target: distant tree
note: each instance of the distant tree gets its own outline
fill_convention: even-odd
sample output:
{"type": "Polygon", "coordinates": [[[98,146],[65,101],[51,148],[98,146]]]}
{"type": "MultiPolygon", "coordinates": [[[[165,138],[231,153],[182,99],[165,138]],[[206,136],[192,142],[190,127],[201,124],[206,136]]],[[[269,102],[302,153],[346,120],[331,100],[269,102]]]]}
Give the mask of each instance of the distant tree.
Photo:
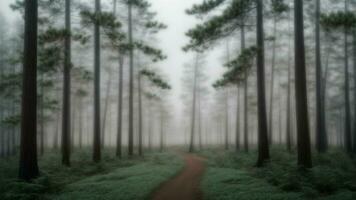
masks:
{"type": "Polygon", "coordinates": [[[64,45],[65,46],[64,55],[63,81],[63,100],[62,123],[62,164],[66,166],[70,166],[70,137],[71,133],[70,131],[71,123],[70,125],[71,119],[70,113],[71,109],[70,106],[71,76],[70,78],[71,64],[71,0],[65,0],[65,27],[66,33],[64,45]]]}
{"type": "Polygon", "coordinates": [[[272,55],[271,72],[270,91],[269,112],[269,123],[268,127],[269,137],[269,143],[272,144],[273,142],[273,116],[274,94],[275,82],[274,84],[275,79],[274,74],[275,74],[276,60],[277,39],[277,26],[279,21],[282,16],[282,14],[288,10],[288,6],[285,4],[284,0],[272,0],[271,3],[271,12],[273,20],[273,25],[272,46],[272,55]]]}
{"type": "Polygon", "coordinates": [[[322,65],[321,60],[320,27],[320,0],[316,0],[315,21],[315,36],[316,46],[315,50],[316,56],[315,55],[316,61],[316,116],[316,147],[319,153],[322,153],[326,151],[327,147],[327,139],[325,123],[325,108],[324,101],[322,93],[322,65]]]}
{"type": "Polygon", "coordinates": [[[336,30],[341,28],[343,30],[344,40],[344,99],[345,105],[344,107],[345,111],[344,140],[346,151],[350,153],[352,152],[352,144],[351,115],[350,96],[349,63],[349,42],[348,38],[351,32],[352,28],[356,27],[356,17],[353,13],[348,11],[349,2],[346,0],[344,2],[344,11],[334,12],[326,14],[321,15],[321,23],[324,28],[328,30],[336,30]]]}

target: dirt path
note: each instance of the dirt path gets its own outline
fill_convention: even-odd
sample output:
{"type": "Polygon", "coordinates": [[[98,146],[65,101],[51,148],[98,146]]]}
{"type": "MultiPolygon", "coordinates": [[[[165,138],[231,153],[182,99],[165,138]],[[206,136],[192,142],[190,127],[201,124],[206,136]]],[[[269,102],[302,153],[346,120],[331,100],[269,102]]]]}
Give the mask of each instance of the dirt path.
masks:
{"type": "Polygon", "coordinates": [[[205,165],[203,159],[197,156],[189,154],[184,155],[185,163],[185,167],[183,171],[177,176],[163,185],[153,196],[152,200],[202,200],[202,194],[199,188],[200,181],[205,169],[205,165]]]}

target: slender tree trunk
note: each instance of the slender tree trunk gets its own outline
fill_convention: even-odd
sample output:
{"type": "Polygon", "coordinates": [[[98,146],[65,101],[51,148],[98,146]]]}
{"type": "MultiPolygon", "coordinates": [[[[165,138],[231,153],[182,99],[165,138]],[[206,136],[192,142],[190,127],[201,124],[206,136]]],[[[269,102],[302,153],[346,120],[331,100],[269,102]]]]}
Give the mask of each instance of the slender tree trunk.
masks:
{"type": "Polygon", "coordinates": [[[198,94],[198,124],[199,122],[198,126],[199,134],[198,133],[199,139],[199,150],[202,150],[202,122],[201,117],[202,119],[201,108],[201,92],[199,89],[198,94]]]}
{"type": "Polygon", "coordinates": [[[39,171],[37,161],[37,144],[36,140],[37,130],[37,69],[37,33],[38,11],[38,4],[37,0],[25,0],[25,23],[24,46],[24,59],[22,92],[22,105],[21,128],[20,162],[19,171],[19,178],[23,180],[29,181],[39,176],[39,171]]]}
{"type": "Polygon", "coordinates": [[[152,148],[152,144],[153,140],[152,142],[153,135],[152,137],[153,131],[153,113],[152,115],[153,111],[152,113],[153,104],[151,100],[149,102],[150,105],[148,109],[149,109],[149,116],[151,117],[148,117],[149,122],[148,127],[149,125],[148,130],[149,130],[148,137],[148,147],[151,152],[152,148]]]}
{"type": "Polygon", "coordinates": [[[70,139],[71,135],[71,107],[70,103],[71,95],[71,79],[70,75],[71,67],[71,35],[70,37],[71,29],[71,0],[66,0],[65,5],[66,3],[65,23],[67,34],[65,40],[65,59],[63,75],[63,100],[62,123],[62,143],[61,147],[62,153],[62,164],[69,167],[71,163],[70,162],[70,149],[71,143],[70,139]]]}
{"type": "Polygon", "coordinates": [[[273,36],[274,38],[272,46],[272,57],[271,76],[270,89],[269,116],[269,130],[268,128],[269,136],[269,144],[272,144],[273,142],[273,109],[274,91],[274,77],[275,69],[276,51],[276,44],[277,26],[277,18],[278,17],[274,16],[273,27],[273,36]]]}
{"type": "Polygon", "coordinates": [[[80,103],[79,107],[78,105],[79,109],[79,148],[82,149],[83,143],[83,97],[80,97],[79,101],[80,103]]]}
{"type": "Polygon", "coordinates": [[[109,109],[110,103],[110,96],[112,80],[110,74],[109,77],[107,85],[106,92],[106,93],[104,109],[103,118],[101,136],[101,147],[104,148],[105,144],[105,137],[106,133],[105,133],[107,114],[109,109]]]}
{"type": "Polygon", "coordinates": [[[198,63],[198,54],[197,52],[196,59],[196,60],[194,68],[194,73],[193,90],[193,95],[192,110],[191,127],[190,137],[190,141],[189,152],[193,152],[195,150],[194,147],[195,129],[195,124],[196,106],[197,88],[197,81],[198,63]]]}
{"type": "MultiPolygon", "coordinates": [[[[349,31],[347,27],[345,27],[344,34],[344,52],[345,58],[344,56],[345,68],[345,81],[344,85],[345,105],[345,139],[344,137],[345,142],[345,146],[346,150],[348,153],[352,152],[351,123],[351,118],[350,101],[350,97],[349,76],[349,54],[348,49],[349,51],[348,39],[348,35],[349,31]]],[[[348,10],[348,4],[347,0],[345,0],[345,12],[349,11],[348,10]]]]}
{"type": "Polygon", "coordinates": [[[291,80],[291,58],[291,45],[289,42],[288,59],[288,77],[287,94],[286,119],[286,143],[288,152],[291,152],[292,141],[291,124],[291,80]]]}
{"type": "MultiPolygon", "coordinates": [[[[101,136],[100,129],[100,114],[101,116],[100,107],[100,25],[98,20],[96,20],[94,30],[94,53],[95,57],[94,62],[94,135],[93,148],[94,146],[93,153],[93,161],[97,163],[101,161],[101,143],[100,138],[101,140],[100,134],[101,136]]],[[[95,0],[95,9],[96,15],[100,15],[101,13],[101,9],[100,0],[95,0]]]]}
{"type": "Polygon", "coordinates": [[[226,89],[225,110],[225,142],[224,147],[225,145],[225,150],[228,150],[229,148],[229,107],[228,103],[229,97],[229,93],[228,89],[226,89]]]}
{"type": "MultiPolygon", "coordinates": [[[[124,59],[119,49],[119,76],[118,95],[118,116],[117,121],[118,119],[117,126],[117,133],[116,156],[120,158],[121,158],[122,154],[122,114],[123,94],[123,71],[124,59]]],[[[116,15],[117,1],[118,0],[114,0],[114,8],[113,12],[115,16],[116,15]]]]}
{"type": "Polygon", "coordinates": [[[40,132],[39,130],[40,138],[40,155],[43,156],[44,152],[44,88],[43,84],[44,84],[43,72],[42,71],[41,78],[41,84],[40,88],[41,92],[40,97],[40,132]]]}
{"type": "Polygon", "coordinates": [[[131,47],[129,50],[129,65],[130,69],[129,82],[129,114],[128,143],[128,153],[131,157],[132,156],[134,152],[133,147],[134,143],[133,138],[134,140],[134,133],[133,122],[134,118],[133,116],[133,112],[134,106],[133,108],[134,94],[134,76],[133,49],[133,44],[132,15],[132,6],[131,1],[129,1],[128,6],[128,20],[129,18],[128,27],[128,33],[129,43],[131,47]]]}
{"type": "Polygon", "coordinates": [[[298,166],[308,168],[312,167],[311,154],[310,140],[309,125],[308,106],[307,101],[306,70],[305,57],[304,34],[303,9],[303,0],[295,0],[295,74],[296,96],[296,106],[297,124],[298,162],[298,166]]]}
{"type": "Polygon", "coordinates": [[[323,105],[322,92],[322,70],[320,40],[320,0],[316,0],[316,20],[315,24],[316,46],[315,50],[316,56],[316,147],[318,152],[320,153],[324,153],[327,149],[327,139],[325,125],[325,109],[323,105]]]}
{"type": "MultiPolygon", "coordinates": [[[[356,125],[356,31],[354,28],[353,33],[353,61],[354,75],[353,73],[354,79],[354,112],[354,123],[352,124],[356,125]]],[[[356,127],[354,127],[353,132],[353,152],[356,153],[356,127]]]]}
{"type": "Polygon", "coordinates": [[[257,0],[257,45],[258,49],[257,56],[257,82],[258,104],[258,157],[257,166],[259,167],[263,166],[264,162],[270,158],[269,153],[268,135],[267,122],[266,106],[265,95],[265,83],[264,56],[264,36],[263,13],[263,0],[257,0]]]}
{"type": "Polygon", "coordinates": [[[73,96],[72,99],[73,108],[71,112],[72,112],[71,121],[71,132],[70,139],[71,151],[74,151],[75,145],[75,136],[76,120],[76,112],[77,104],[75,96],[73,96]]]}
{"type": "Polygon", "coordinates": [[[236,113],[236,128],[235,132],[236,136],[234,137],[236,137],[235,144],[236,142],[235,146],[237,152],[238,151],[240,150],[240,90],[238,85],[237,87],[237,105],[236,110],[237,108],[236,113]]]}
{"type": "Polygon", "coordinates": [[[163,111],[164,112],[163,110],[163,106],[161,105],[160,122],[160,152],[163,152],[164,146],[164,118],[163,113],[164,115],[163,111]]]}
{"type": "MultiPolygon", "coordinates": [[[[248,135],[249,129],[248,131],[249,127],[248,118],[249,118],[248,113],[248,75],[247,70],[244,75],[245,76],[244,79],[244,151],[247,152],[249,151],[249,133],[248,135]]],[[[241,26],[241,50],[242,52],[245,48],[245,29],[244,22],[244,18],[242,15],[241,26]]]]}
{"type": "Polygon", "coordinates": [[[143,136],[142,129],[143,123],[142,106],[142,91],[141,78],[142,78],[140,74],[138,77],[138,89],[139,107],[139,131],[139,145],[138,149],[140,157],[141,156],[143,155],[143,146],[142,148],[143,142],[143,136]]]}
{"type": "Polygon", "coordinates": [[[122,55],[119,55],[119,83],[118,90],[119,88],[118,94],[119,92],[118,99],[118,116],[117,121],[118,119],[117,126],[117,137],[116,152],[116,156],[120,158],[122,157],[122,113],[123,95],[123,63],[124,61],[122,55]]]}

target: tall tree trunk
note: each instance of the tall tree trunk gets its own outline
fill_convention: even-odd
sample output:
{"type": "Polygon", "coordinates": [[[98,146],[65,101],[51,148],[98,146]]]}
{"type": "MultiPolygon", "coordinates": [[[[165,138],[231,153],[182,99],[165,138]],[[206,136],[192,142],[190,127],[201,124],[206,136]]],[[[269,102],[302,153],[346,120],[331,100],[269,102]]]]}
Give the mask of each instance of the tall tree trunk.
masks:
{"type": "Polygon", "coordinates": [[[43,84],[44,84],[43,72],[42,71],[41,78],[41,84],[40,88],[41,92],[40,97],[40,130],[39,132],[40,136],[40,155],[43,156],[44,152],[44,88],[43,84]]]}
{"type": "Polygon", "coordinates": [[[194,73],[193,90],[193,94],[192,111],[191,126],[190,137],[190,141],[189,152],[193,152],[195,150],[194,147],[195,129],[195,124],[196,106],[197,88],[197,78],[198,66],[198,62],[199,56],[197,52],[196,59],[194,69],[194,73]]]}
{"type": "Polygon", "coordinates": [[[322,86],[322,71],[320,39],[320,0],[316,0],[316,11],[315,34],[316,40],[315,38],[316,44],[315,52],[316,54],[316,146],[317,150],[319,153],[323,153],[326,151],[327,147],[327,140],[325,124],[325,108],[323,103],[322,86]]]}
{"type": "MultiPolygon", "coordinates": [[[[121,158],[122,154],[122,114],[123,94],[123,71],[124,59],[119,49],[119,75],[118,94],[118,107],[117,128],[116,155],[117,157],[121,158]]],[[[114,0],[114,10],[113,12],[115,16],[116,14],[116,12],[117,0],[114,0]]]]}
{"type": "Polygon", "coordinates": [[[229,91],[230,90],[226,89],[225,110],[225,142],[224,147],[225,145],[225,150],[228,150],[229,148],[229,107],[228,103],[229,97],[229,91]]]}
{"type": "MultiPolygon", "coordinates": [[[[288,152],[291,152],[292,144],[292,133],[291,114],[291,85],[292,79],[291,70],[292,66],[291,59],[292,61],[291,50],[292,50],[291,43],[292,38],[293,37],[289,36],[288,41],[288,66],[287,64],[288,70],[288,74],[287,93],[286,114],[286,144],[288,152]]],[[[288,14],[288,33],[289,31],[291,35],[292,34],[291,25],[291,11],[289,11],[288,14]]]]}
{"type": "Polygon", "coordinates": [[[131,48],[129,50],[129,65],[130,69],[129,82],[129,118],[128,139],[128,153],[131,157],[134,153],[133,147],[134,143],[134,127],[133,129],[134,121],[133,123],[134,118],[133,114],[134,110],[133,104],[134,98],[134,73],[133,52],[133,42],[132,15],[132,6],[131,1],[132,0],[128,1],[128,33],[129,43],[131,48]]]}
{"type": "Polygon", "coordinates": [[[23,180],[29,181],[39,176],[39,172],[37,160],[37,144],[36,140],[37,130],[37,63],[37,33],[38,11],[38,4],[37,0],[25,0],[25,23],[24,46],[24,59],[22,92],[22,104],[21,127],[21,136],[20,155],[19,178],[23,180]]]}
{"type": "Polygon", "coordinates": [[[308,168],[312,167],[311,154],[310,140],[309,125],[308,106],[307,99],[306,72],[305,55],[304,36],[303,1],[301,0],[295,0],[295,76],[296,98],[296,104],[297,126],[298,162],[298,166],[308,168]]]}
{"type": "Polygon", "coordinates": [[[150,105],[148,109],[149,111],[149,116],[151,117],[148,117],[149,122],[148,125],[149,126],[148,129],[149,133],[148,134],[148,148],[151,152],[152,148],[153,138],[152,133],[153,135],[153,118],[154,118],[152,113],[153,104],[151,100],[149,100],[149,105],[150,105]]]}
{"type": "MultiPolygon", "coordinates": [[[[100,109],[100,23],[97,19],[95,22],[94,33],[94,57],[95,55],[94,64],[94,135],[93,148],[94,146],[93,153],[93,161],[96,162],[100,162],[101,160],[101,143],[100,122],[101,124],[100,117],[101,114],[100,109]]],[[[101,9],[100,0],[95,0],[95,11],[97,16],[100,16],[101,12],[101,9]]]]}
{"type": "Polygon", "coordinates": [[[75,136],[76,120],[76,112],[77,104],[75,96],[73,96],[72,99],[73,109],[71,110],[72,114],[71,119],[71,130],[70,141],[71,151],[74,151],[75,145],[75,136]]]}
{"type": "MultiPolygon", "coordinates": [[[[245,76],[244,79],[244,151],[247,152],[249,151],[249,136],[248,131],[249,127],[248,118],[249,118],[248,113],[248,75],[247,70],[244,75],[245,76]]],[[[245,33],[244,16],[242,16],[241,23],[241,50],[242,52],[245,48],[245,33]]],[[[242,8],[244,7],[243,5],[242,8]]]]}
{"type": "Polygon", "coordinates": [[[264,162],[270,158],[269,153],[268,135],[267,122],[266,106],[265,91],[265,85],[264,52],[264,36],[263,13],[263,0],[257,0],[257,46],[258,50],[257,53],[257,82],[258,104],[258,157],[257,166],[259,167],[263,166],[264,162]]]}
{"type": "Polygon", "coordinates": [[[236,116],[236,126],[235,135],[236,133],[235,138],[235,146],[236,144],[235,148],[237,152],[238,151],[240,150],[240,90],[238,85],[237,88],[237,99],[236,116]]]}
{"type": "Polygon", "coordinates": [[[71,0],[66,0],[65,23],[67,34],[65,40],[65,60],[63,74],[63,100],[62,123],[62,140],[61,144],[62,156],[62,164],[66,166],[70,166],[70,149],[71,143],[70,139],[71,135],[71,107],[70,103],[71,95],[71,79],[70,75],[71,71],[71,18],[71,0]]]}
{"type": "MultiPolygon", "coordinates": [[[[345,146],[346,150],[348,153],[352,152],[351,123],[350,99],[349,75],[349,54],[348,49],[349,51],[348,38],[349,29],[345,26],[344,31],[344,52],[345,58],[344,56],[345,70],[344,72],[345,74],[344,92],[345,98],[345,139],[344,137],[345,142],[345,146]]],[[[349,1],[345,0],[345,12],[349,11],[348,10],[348,2],[349,1]]]]}
{"type": "Polygon", "coordinates": [[[197,101],[198,105],[198,130],[199,130],[198,135],[199,139],[198,137],[199,141],[199,150],[202,150],[202,122],[201,117],[202,119],[201,108],[201,92],[199,89],[198,94],[198,103],[197,101]]]}
{"type": "MultiPolygon", "coordinates": [[[[354,123],[352,124],[356,125],[356,31],[354,28],[353,33],[353,66],[354,70],[353,74],[354,78],[354,103],[353,101],[354,105],[354,123]]],[[[356,153],[356,127],[354,127],[353,132],[353,152],[356,153]]]]}
{"type": "Polygon", "coordinates": [[[273,142],[273,109],[274,91],[274,76],[275,70],[276,52],[276,44],[277,26],[277,18],[278,17],[274,16],[273,25],[273,36],[274,38],[272,46],[272,58],[271,73],[270,92],[269,112],[269,127],[268,131],[269,135],[269,144],[272,144],[273,142]]]}
{"type": "Polygon", "coordinates": [[[81,149],[83,145],[83,97],[79,97],[80,106],[79,104],[78,108],[79,106],[79,148],[81,149]]]}
{"type": "Polygon", "coordinates": [[[110,74],[109,77],[106,90],[106,94],[104,108],[103,118],[101,136],[102,136],[101,143],[101,147],[104,148],[105,144],[105,133],[107,114],[109,109],[110,103],[110,96],[112,80],[110,74]]]}
{"type": "Polygon", "coordinates": [[[116,156],[120,158],[122,157],[122,113],[123,95],[123,58],[120,54],[119,65],[119,84],[118,88],[119,88],[118,94],[119,92],[118,99],[118,116],[117,121],[118,119],[117,126],[117,137],[116,152],[116,156]]]}
{"type": "Polygon", "coordinates": [[[143,146],[142,148],[143,142],[142,128],[143,124],[142,105],[142,91],[141,78],[142,78],[140,74],[138,77],[138,93],[139,103],[138,107],[139,111],[139,132],[138,151],[140,156],[144,155],[143,154],[143,146]]]}
{"type": "Polygon", "coordinates": [[[163,152],[164,144],[164,118],[163,114],[164,115],[163,107],[161,104],[160,113],[160,152],[163,152]]]}

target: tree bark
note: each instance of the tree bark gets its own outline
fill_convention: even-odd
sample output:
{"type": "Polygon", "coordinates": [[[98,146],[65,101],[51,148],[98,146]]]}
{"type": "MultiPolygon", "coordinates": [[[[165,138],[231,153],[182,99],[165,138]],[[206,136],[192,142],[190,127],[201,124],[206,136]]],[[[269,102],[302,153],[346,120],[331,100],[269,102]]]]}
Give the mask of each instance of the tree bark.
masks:
{"type": "Polygon", "coordinates": [[[273,142],[273,109],[274,91],[274,75],[275,71],[276,53],[276,44],[277,26],[277,18],[278,17],[274,16],[273,25],[273,36],[274,38],[272,46],[272,56],[271,75],[270,89],[269,116],[269,130],[268,128],[269,136],[269,144],[272,144],[273,142]]]}
{"type": "Polygon", "coordinates": [[[225,143],[224,147],[225,145],[225,150],[228,150],[229,148],[229,107],[228,103],[229,97],[229,93],[228,89],[226,89],[225,110],[225,143]]]}
{"type": "Polygon", "coordinates": [[[198,54],[197,52],[196,59],[194,69],[194,73],[193,90],[193,94],[192,111],[191,126],[190,137],[190,141],[189,152],[193,152],[195,150],[194,147],[195,129],[195,124],[196,106],[197,88],[197,81],[198,63],[198,54]]]}
{"type": "MultiPolygon", "coordinates": [[[[93,148],[94,146],[93,153],[93,161],[97,163],[101,161],[101,143],[100,122],[101,124],[100,115],[101,115],[100,108],[100,24],[98,20],[95,21],[94,34],[94,57],[95,55],[94,62],[94,135],[93,148]]],[[[100,0],[95,0],[95,12],[98,17],[101,13],[101,9],[100,0]]]]}
{"type": "Polygon", "coordinates": [[[24,54],[22,94],[22,104],[21,127],[21,136],[20,155],[19,178],[26,181],[29,181],[39,176],[39,171],[37,161],[37,144],[36,140],[37,130],[37,33],[38,11],[38,4],[37,0],[25,0],[25,23],[24,46],[24,54]]]}
{"type": "MultiPolygon", "coordinates": [[[[356,30],[353,30],[353,62],[354,74],[353,72],[354,80],[354,103],[353,101],[354,105],[354,123],[352,124],[356,125],[356,30]]],[[[353,132],[353,152],[356,153],[356,127],[354,127],[353,132]]]]}
{"type": "Polygon", "coordinates": [[[142,131],[143,127],[143,123],[142,106],[142,100],[143,102],[142,95],[142,91],[141,78],[142,78],[140,74],[138,77],[138,93],[139,103],[138,107],[139,111],[139,135],[138,133],[139,137],[138,146],[139,156],[142,156],[143,154],[143,146],[142,148],[143,142],[143,135],[142,131]]]}
{"type": "Polygon", "coordinates": [[[267,121],[265,91],[265,71],[264,66],[265,68],[264,57],[264,36],[263,13],[263,0],[257,0],[257,49],[258,47],[257,54],[257,82],[258,104],[258,155],[257,166],[259,167],[263,166],[264,162],[270,159],[269,152],[267,121]]]}
{"type": "Polygon", "coordinates": [[[296,106],[297,124],[298,164],[301,167],[310,168],[312,167],[311,154],[310,140],[309,125],[308,106],[307,99],[306,72],[305,55],[304,36],[303,7],[303,0],[295,0],[295,76],[296,98],[296,106]]]}
{"type": "MultiPolygon", "coordinates": [[[[345,147],[347,152],[350,153],[352,152],[351,124],[351,120],[350,99],[350,88],[349,81],[349,54],[348,49],[349,51],[348,38],[349,29],[345,26],[344,31],[344,52],[345,56],[344,58],[345,68],[344,72],[345,78],[344,88],[345,102],[345,131],[344,129],[345,136],[344,141],[345,139],[345,147]]],[[[347,0],[345,0],[345,12],[349,11],[348,10],[348,4],[347,0]]]]}
{"type": "Polygon", "coordinates": [[[322,97],[322,71],[320,39],[320,0],[316,0],[316,16],[315,29],[316,45],[315,49],[316,57],[316,147],[318,152],[320,153],[324,153],[327,149],[327,140],[325,124],[325,110],[323,102],[324,101],[322,97]]]}
{"type": "Polygon", "coordinates": [[[111,77],[109,74],[109,79],[107,84],[106,93],[104,109],[103,118],[101,136],[102,136],[101,143],[101,147],[104,148],[105,144],[105,136],[106,124],[107,114],[109,109],[110,103],[109,104],[110,98],[111,87],[112,81],[111,77]]]}
{"type": "Polygon", "coordinates": [[[71,35],[70,37],[71,31],[71,0],[66,0],[65,23],[67,34],[65,40],[65,50],[64,54],[65,56],[65,60],[63,74],[63,100],[62,123],[62,149],[61,147],[62,153],[62,164],[66,166],[70,166],[70,162],[71,130],[71,107],[70,103],[71,95],[71,79],[70,75],[71,67],[71,35]]]}
{"type": "MultiPolygon", "coordinates": [[[[248,75],[247,70],[244,75],[245,76],[244,79],[244,151],[247,152],[249,151],[249,136],[248,132],[249,127],[248,118],[249,118],[248,113],[248,75]]],[[[242,16],[241,23],[241,50],[242,52],[245,48],[245,29],[244,20],[244,16],[242,16]]],[[[241,5],[243,6],[242,8],[245,6],[241,5]]]]}
{"type": "Polygon", "coordinates": [[[237,88],[237,99],[236,116],[236,126],[235,135],[236,133],[235,138],[236,136],[235,141],[235,146],[236,144],[235,148],[237,152],[238,151],[240,150],[240,90],[238,85],[237,88]]]}
{"type": "Polygon", "coordinates": [[[133,52],[133,44],[132,15],[132,6],[131,1],[128,1],[128,35],[130,47],[129,52],[129,62],[130,72],[129,79],[129,118],[128,139],[128,153],[131,157],[134,153],[133,147],[134,143],[133,138],[134,140],[134,134],[133,121],[134,119],[133,112],[134,106],[133,108],[134,94],[134,73],[133,52]]]}

